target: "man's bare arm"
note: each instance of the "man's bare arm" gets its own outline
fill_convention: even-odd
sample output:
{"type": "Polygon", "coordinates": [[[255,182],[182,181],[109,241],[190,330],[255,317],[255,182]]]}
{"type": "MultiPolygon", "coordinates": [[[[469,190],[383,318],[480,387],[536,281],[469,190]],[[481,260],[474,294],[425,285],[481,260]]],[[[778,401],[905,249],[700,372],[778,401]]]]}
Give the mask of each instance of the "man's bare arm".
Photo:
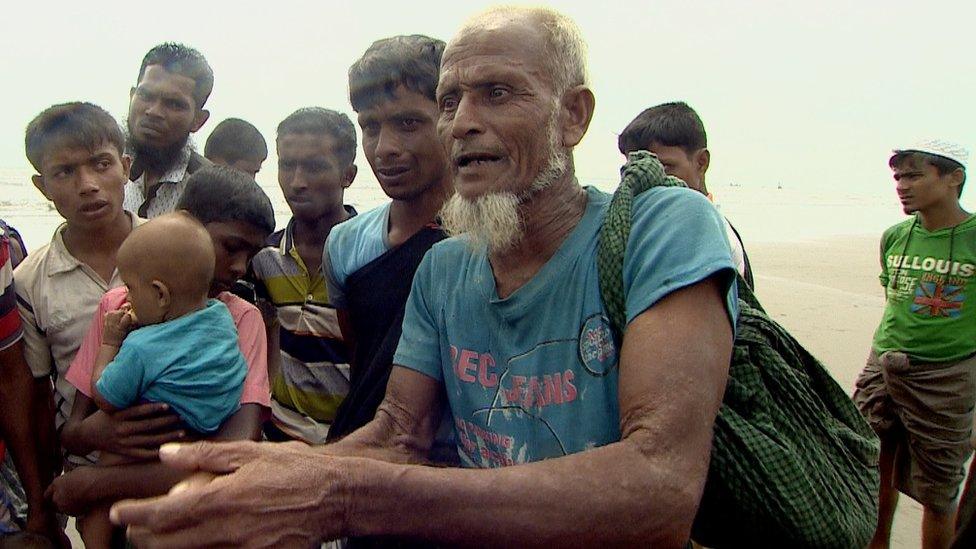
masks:
{"type": "MultiPolygon", "coordinates": [[[[55,480],[51,496],[63,512],[74,514],[85,512],[95,503],[105,501],[115,501],[122,498],[151,497],[165,493],[173,486],[188,476],[187,472],[169,467],[156,460],[106,467],[79,467],[55,480]]],[[[261,405],[250,403],[242,405],[236,413],[226,420],[211,440],[258,440],[260,436],[260,423],[263,412],[261,405]]],[[[77,397],[88,399],[78,392],[77,397]]],[[[94,406],[88,401],[88,407],[94,406]]]]}
{"type": "Polygon", "coordinates": [[[81,456],[97,451],[106,451],[142,460],[156,458],[158,447],[162,444],[183,439],[186,433],[180,429],[180,418],[163,403],[148,403],[136,405],[113,414],[100,411],[92,400],[81,392],[77,390],[71,413],[62,430],[61,441],[68,453],[81,456]]]}
{"type": "Polygon", "coordinates": [[[622,441],[590,451],[526,465],[489,470],[436,469],[373,464],[352,478],[350,504],[347,535],[389,534],[415,536],[443,542],[551,547],[565,544],[682,547],[687,541],[707,474],[714,421],[724,392],[733,338],[718,282],[710,280],[669,295],[630,323],[621,352],[619,386],[622,441]]]}
{"type": "MultiPolygon", "coordinates": [[[[104,468],[95,467],[93,473],[99,474],[91,495],[92,499],[96,501],[107,499],[114,501],[120,498],[149,497],[164,493],[177,483],[187,477],[187,472],[168,467],[157,461],[135,464],[121,465],[104,468]]],[[[261,436],[260,422],[262,415],[262,406],[251,403],[242,405],[240,409],[222,424],[221,429],[209,439],[214,441],[259,440],[261,436]]]]}
{"type": "Polygon", "coordinates": [[[372,421],[339,441],[314,448],[324,455],[366,457],[394,463],[424,463],[430,449],[441,415],[439,383],[428,376],[406,368],[394,366],[390,376],[387,392],[372,421]]]}
{"type": "MultiPolygon", "coordinates": [[[[193,445],[160,452],[164,461],[183,468],[229,474],[169,496],[147,501],[119,503],[113,509],[113,521],[130,524],[130,534],[137,543],[155,542],[174,545],[302,542],[352,535],[399,535],[449,543],[530,547],[604,544],[630,546],[683,547],[687,540],[707,474],[714,420],[723,394],[733,339],[719,283],[711,279],[671,294],[631,322],[621,352],[619,383],[622,441],[593,450],[525,465],[488,470],[441,469],[358,458],[320,455],[307,448],[271,444],[193,445]],[[196,520],[200,516],[222,516],[221,527],[196,520]],[[293,512],[289,515],[268,511],[285,506],[293,512]]],[[[420,400],[403,393],[404,418],[421,418],[430,391],[422,388],[420,400]]],[[[388,397],[400,391],[404,376],[391,377],[388,397]]],[[[367,441],[393,440],[379,432],[367,441]]],[[[416,379],[436,389],[435,381],[421,376],[416,379]]],[[[370,425],[377,429],[388,419],[378,418],[370,425]]],[[[407,420],[405,434],[418,429],[407,420]]]]}
{"type": "Polygon", "coordinates": [[[54,389],[50,377],[33,378],[32,389],[33,393],[32,410],[32,420],[35,425],[43,426],[33,434],[40,458],[47,460],[47,465],[41,465],[51,471],[51,475],[56,475],[62,471],[62,452],[58,431],[52,427],[56,424],[56,409],[54,399],[54,389]]]}
{"type": "MultiPolygon", "coordinates": [[[[28,531],[53,535],[57,526],[53,510],[46,505],[43,497],[45,489],[53,477],[52,466],[56,457],[42,454],[42,449],[48,446],[34,441],[56,440],[53,417],[34,418],[34,381],[24,357],[22,343],[17,343],[0,351],[0,439],[4,440],[11,453],[27,498],[28,508],[28,531]]],[[[57,541],[58,537],[51,537],[52,541],[57,541]]]]}
{"type": "Polygon", "coordinates": [[[259,441],[262,437],[261,425],[266,408],[256,403],[242,404],[239,410],[222,423],[220,430],[209,440],[220,441],[245,440],[259,441]]]}

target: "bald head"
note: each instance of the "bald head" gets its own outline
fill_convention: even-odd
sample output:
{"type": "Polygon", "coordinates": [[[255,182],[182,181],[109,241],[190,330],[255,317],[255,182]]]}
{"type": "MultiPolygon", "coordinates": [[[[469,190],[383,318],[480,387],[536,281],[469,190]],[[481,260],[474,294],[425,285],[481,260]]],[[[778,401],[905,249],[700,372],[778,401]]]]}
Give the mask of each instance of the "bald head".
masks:
{"type": "Polygon", "coordinates": [[[568,17],[550,8],[536,7],[499,6],[491,8],[469,19],[447,46],[445,57],[449,55],[453,47],[458,47],[475,38],[495,37],[501,42],[513,39],[513,34],[520,37],[518,44],[537,52],[555,93],[559,94],[573,86],[587,85],[589,81],[586,60],[586,45],[576,24],[568,17]],[[540,41],[537,48],[532,47],[534,41],[540,41]]]}
{"type": "Polygon", "coordinates": [[[117,259],[119,270],[130,278],[135,277],[139,282],[149,284],[155,281],[162,282],[168,289],[174,304],[198,302],[207,296],[213,275],[215,260],[214,248],[209,234],[202,224],[185,212],[174,212],[157,217],[134,229],[119,248],[117,259]]]}

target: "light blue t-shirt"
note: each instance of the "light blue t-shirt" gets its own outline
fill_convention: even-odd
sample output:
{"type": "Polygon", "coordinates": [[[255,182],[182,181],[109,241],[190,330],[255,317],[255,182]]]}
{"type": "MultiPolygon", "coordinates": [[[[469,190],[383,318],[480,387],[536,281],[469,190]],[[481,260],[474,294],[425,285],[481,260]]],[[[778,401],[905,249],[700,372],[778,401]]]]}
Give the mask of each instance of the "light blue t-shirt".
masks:
{"type": "MultiPolygon", "coordinates": [[[[402,335],[393,363],[418,371],[444,383],[458,436],[458,447],[463,466],[487,468],[530,462],[582,451],[620,440],[617,353],[600,293],[596,257],[600,227],[609,204],[609,195],[587,187],[588,202],[584,216],[553,256],[529,282],[505,299],[499,299],[486,251],[473,252],[466,241],[455,237],[433,246],[417,271],[406,308],[402,335]]],[[[623,272],[628,323],[669,293],[720,273],[725,284],[727,312],[733,325],[738,312],[734,270],[722,218],[704,196],[684,188],[654,188],[637,196],[623,272]]]]}
{"type": "Polygon", "coordinates": [[[227,306],[216,300],[209,300],[205,308],[169,321],[139,328],[128,334],[114,360],[107,365],[96,385],[99,394],[116,408],[125,408],[143,400],[167,403],[190,428],[202,433],[212,433],[238,409],[247,370],[246,362],[239,348],[237,331],[227,306]]]}
{"type": "Polygon", "coordinates": [[[322,268],[327,284],[331,303],[338,309],[347,309],[345,285],[349,276],[385,253],[390,249],[387,230],[391,203],[387,203],[350,219],[332,228],[327,239],[323,256],[322,268]]]}

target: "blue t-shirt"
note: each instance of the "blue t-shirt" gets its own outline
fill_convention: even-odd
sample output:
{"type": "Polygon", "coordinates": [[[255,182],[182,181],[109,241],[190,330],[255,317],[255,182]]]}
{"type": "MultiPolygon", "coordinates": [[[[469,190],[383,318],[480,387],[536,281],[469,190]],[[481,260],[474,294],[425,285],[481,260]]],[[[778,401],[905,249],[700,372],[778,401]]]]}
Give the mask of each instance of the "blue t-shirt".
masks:
{"type": "MultiPolygon", "coordinates": [[[[609,204],[609,195],[587,187],[588,203],[582,219],[539,273],[506,299],[499,299],[486,251],[473,252],[465,239],[452,238],[434,246],[418,269],[406,308],[402,336],[393,362],[443,382],[454,418],[462,464],[468,467],[497,467],[571,454],[620,440],[617,353],[600,293],[596,257],[600,227],[609,204]]],[[[725,281],[727,311],[733,326],[737,313],[734,271],[722,218],[704,196],[684,188],[653,188],[635,198],[632,229],[623,268],[628,323],[669,293],[720,273],[725,281]]]]}
{"type": "Polygon", "coordinates": [[[387,203],[333,227],[327,239],[323,256],[322,269],[326,281],[331,302],[338,310],[347,308],[345,287],[347,278],[352,274],[388,251],[390,247],[388,240],[388,231],[389,215],[391,203],[387,203]]]}
{"type": "Polygon", "coordinates": [[[216,300],[209,300],[205,308],[169,321],[139,328],[128,334],[114,360],[106,366],[96,385],[99,394],[116,408],[126,408],[141,400],[168,403],[190,428],[202,433],[213,433],[238,408],[247,369],[245,360],[239,349],[237,331],[227,306],[216,300]]]}

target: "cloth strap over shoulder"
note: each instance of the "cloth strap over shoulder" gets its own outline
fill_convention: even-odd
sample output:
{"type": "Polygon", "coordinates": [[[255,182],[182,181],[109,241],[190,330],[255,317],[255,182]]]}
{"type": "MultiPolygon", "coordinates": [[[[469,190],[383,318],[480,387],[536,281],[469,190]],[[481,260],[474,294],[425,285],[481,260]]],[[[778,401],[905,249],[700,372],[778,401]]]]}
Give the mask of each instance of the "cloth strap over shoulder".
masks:
{"type": "MultiPolygon", "coordinates": [[[[846,394],[822,365],[766,313],[740,275],[738,279],[739,311],[736,335],[723,402],[715,422],[711,459],[706,485],[692,531],[693,539],[709,547],[794,547],[845,548],[865,546],[873,534],[877,519],[878,467],[879,441],[846,394]]],[[[634,200],[639,193],[656,186],[684,186],[680,180],[666,175],[657,157],[643,150],[631,154],[621,170],[622,178],[601,229],[597,260],[602,298],[618,341],[624,337],[626,317],[622,272],[634,200]]]]}

